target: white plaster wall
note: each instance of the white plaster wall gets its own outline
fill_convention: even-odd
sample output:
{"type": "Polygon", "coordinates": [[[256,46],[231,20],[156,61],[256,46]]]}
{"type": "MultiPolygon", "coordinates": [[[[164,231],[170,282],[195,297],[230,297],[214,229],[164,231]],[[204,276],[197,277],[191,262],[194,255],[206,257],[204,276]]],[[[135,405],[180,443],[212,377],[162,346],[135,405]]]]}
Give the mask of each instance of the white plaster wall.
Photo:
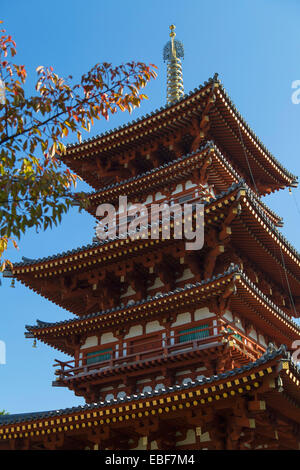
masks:
{"type": "Polygon", "coordinates": [[[165,198],[165,197],[161,192],[157,192],[155,195],[155,201],[165,198]]]}
{"type": "Polygon", "coordinates": [[[104,333],[101,335],[100,344],[106,344],[112,342],[118,341],[117,338],[114,337],[112,332],[106,332],[108,333],[104,333]]]}
{"type": "Polygon", "coordinates": [[[153,202],[153,196],[152,195],[148,195],[145,201],[145,204],[149,204],[149,203],[153,202]]]}
{"type": "Polygon", "coordinates": [[[252,329],[249,334],[248,336],[255,340],[256,342],[257,340],[257,334],[255,330],[253,329],[252,329]]]}
{"type": "Polygon", "coordinates": [[[186,190],[197,186],[196,184],[193,184],[191,180],[188,180],[185,184],[185,188],[186,190]]]}
{"type": "Polygon", "coordinates": [[[194,314],[194,317],[195,321],[201,320],[207,318],[215,317],[215,314],[209,311],[210,310],[206,307],[202,307],[204,308],[197,309],[194,314]]]}
{"type": "Polygon", "coordinates": [[[191,322],[191,313],[187,312],[179,314],[178,314],[175,322],[173,322],[171,326],[173,327],[185,324],[191,322]]]}
{"type": "Polygon", "coordinates": [[[152,285],[146,290],[150,290],[164,286],[164,285],[159,277],[156,277],[155,281],[154,281],[153,285],[152,285]]]}
{"type": "Polygon", "coordinates": [[[175,374],[177,376],[183,375],[193,372],[190,370],[183,370],[185,371],[180,371],[175,374]]]}
{"type": "Polygon", "coordinates": [[[183,191],[183,187],[182,184],[178,184],[175,189],[171,194],[174,194],[179,193],[183,191]]]}
{"type": "Polygon", "coordinates": [[[150,378],[146,378],[144,379],[139,380],[135,383],[140,384],[142,383],[146,383],[152,380],[150,378]]]}
{"type": "Polygon", "coordinates": [[[136,294],[136,293],[131,286],[129,286],[126,293],[122,294],[120,297],[120,298],[136,294]]]}
{"type": "Polygon", "coordinates": [[[98,345],[98,340],[97,336],[92,336],[88,337],[83,345],[82,345],[80,349],[84,349],[96,346],[98,345]]]}
{"type": "Polygon", "coordinates": [[[191,444],[195,444],[196,442],[196,437],[195,432],[193,429],[189,429],[187,432],[187,434],[185,440],[179,441],[176,444],[176,446],[187,445],[191,444]]]}
{"type": "Polygon", "coordinates": [[[202,434],[201,434],[200,438],[200,442],[207,442],[211,440],[209,433],[210,432],[206,432],[202,434]]]}
{"type": "Polygon", "coordinates": [[[233,317],[231,312],[228,310],[226,310],[225,314],[223,316],[225,319],[231,322],[233,321],[233,317]]]}
{"type": "Polygon", "coordinates": [[[143,437],[141,437],[138,442],[138,446],[136,448],[130,449],[133,450],[147,450],[147,440],[143,437]]]}
{"type": "Polygon", "coordinates": [[[263,335],[259,334],[259,343],[265,347],[267,347],[267,345],[265,339],[263,335]]]}
{"type": "Polygon", "coordinates": [[[149,322],[146,325],[146,333],[150,333],[152,332],[164,330],[165,328],[161,326],[157,320],[149,322]]]}
{"type": "MultiPolygon", "coordinates": [[[[217,324],[217,320],[213,320],[213,326],[214,326],[213,330],[213,334],[216,335],[217,335],[218,331],[217,324]]],[[[211,335],[211,332],[210,333],[211,335]]]]}
{"type": "Polygon", "coordinates": [[[143,326],[141,325],[135,325],[131,327],[127,335],[123,337],[125,338],[123,339],[127,339],[133,337],[138,336],[143,334],[143,326]]]}

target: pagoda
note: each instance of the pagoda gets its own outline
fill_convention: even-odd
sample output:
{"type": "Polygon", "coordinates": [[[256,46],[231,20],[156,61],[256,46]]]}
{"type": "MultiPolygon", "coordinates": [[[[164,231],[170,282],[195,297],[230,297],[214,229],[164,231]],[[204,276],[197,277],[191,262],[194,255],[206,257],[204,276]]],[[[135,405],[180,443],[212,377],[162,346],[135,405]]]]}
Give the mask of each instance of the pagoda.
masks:
{"type": "MultiPolygon", "coordinates": [[[[263,145],[238,112],[216,75],[188,94],[184,94],[182,75],[183,45],[176,38],[172,24],[169,41],[163,50],[168,69],[167,105],[124,126],[78,144],[68,146],[63,162],[92,187],[94,191],[86,195],[89,201],[88,210],[94,217],[100,204],[118,205],[119,196],[127,196],[130,205],[142,203],[147,207],[155,203],[204,205],[204,246],[198,250],[186,250],[184,238],[112,237],[43,259],[27,259],[15,264],[7,274],[74,315],[70,320],[53,323],[39,320],[35,325],[26,326],[26,336],[42,342],[71,357],[69,361],[57,360],[53,386],[67,388],[85,399],[86,405],[67,409],[0,416],[0,449],[93,449],[97,450],[300,449],[300,372],[292,358],[295,342],[300,339],[300,328],[293,318],[299,318],[300,300],[300,255],[281,234],[282,219],[262,202],[262,196],[297,185],[297,178],[287,171],[263,145]]],[[[164,222],[161,218],[156,230],[161,233],[164,222]]],[[[150,235],[151,220],[146,225],[150,235]]]]}

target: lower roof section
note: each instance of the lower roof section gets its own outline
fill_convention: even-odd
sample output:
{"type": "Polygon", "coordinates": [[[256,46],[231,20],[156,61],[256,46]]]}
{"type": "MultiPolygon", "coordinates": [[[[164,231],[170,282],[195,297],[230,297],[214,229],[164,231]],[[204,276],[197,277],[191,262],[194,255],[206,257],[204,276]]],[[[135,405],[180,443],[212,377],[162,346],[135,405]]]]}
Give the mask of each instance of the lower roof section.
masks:
{"type": "MultiPolygon", "coordinates": [[[[259,370],[270,363],[270,365],[281,359],[287,359],[289,356],[284,345],[282,345],[276,350],[270,351],[270,349],[256,361],[239,368],[224,372],[220,374],[198,380],[182,385],[177,385],[154,391],[142,393],[137,395],[133,394],[129,396],[124,397],[81,406],[63,409],[46,411],[4,415],[0,415],[0,435],[4,425],[15,424],[28,423],[47,418],[68,416],[74,413],[86,413],[95,410],[99,410],[118,405],[122,405],[130,404],[130,409],[135,409],[132,405],[140,400],[149,399],[154,399],[157,397],[162,397],[172,393],[177,393],[187,391],[197,391],[200,387],[205,387],[210,393],[217,390],[211,390],[218,384],[226,383],[227,388],[230,388],[238,377],[248,377],[251,381],[257,379],[260,375],[258,370],[256,377],[255,372],[256,368],[259,370]]],[[[290,361],[289,363],[300,381],[300,372],[294,363],[290,361]]]]}
{"type": "MultiPolygon", "coordinates": [[[[235,424],[242,428],[251,429],[255,432],[259,429],[264,433],[269,430],[261,428],[260,418],[273,416],[273,423],[277,423],[280,433],[284,423],[286,431],[291,428],[291,443],[286,443],[286,447],[295,448],[295,442],[300,442],[300,388],[300,373],[285,347],[281,346],[277,349],[270,347],[261,358],[242,367],[181,385],[177,385],[150,392],[135,394],[121,398],[65,409],[0,416],[0,448],[31,448],[53,448],[53,443],[59,443],[74,438],[79,446],[80,438],[84,442],[89,439],[93,442],[104,442],[114,430],[120,437],[130,429],[129,436],[137,434],[142,436],[155,430],[151,425],[158,419],[162,424],[168,421],[178,422],[181,416],[196,427],[204,417],[208,417],[211,412],[222,413],[222,410],[231,409],[235,424]],[[239,410],[239,416],[235,416],[236,403],[245,403],[246,409],[239,410]]],[[[207,419],[202,422],[207,425],[207,419]]]]}

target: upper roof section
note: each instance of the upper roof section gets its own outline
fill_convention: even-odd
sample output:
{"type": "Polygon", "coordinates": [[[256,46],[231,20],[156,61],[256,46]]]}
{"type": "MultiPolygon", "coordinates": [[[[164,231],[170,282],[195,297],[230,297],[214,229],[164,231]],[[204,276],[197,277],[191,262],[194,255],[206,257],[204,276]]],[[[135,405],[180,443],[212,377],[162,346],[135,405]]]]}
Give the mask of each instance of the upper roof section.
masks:
{"type": "MultiPolygon", "coordinates": [[[[150,193],[156,190],[163,189],[168,185],[168,188],[183,181],[193,176],[193,172],[197,169],[207,166],[207,181],[209,186],[213,186],[216,195],[226,191],[234,184],[240,183],[242,180],[241,175],[237,173],[229,162],[220,151],[213,141],[208,141],[198,149],[191,153],[178,158],[146,172],[142,173],[137,176],[126,179],[104,187],[99,191],[86,193],[89,203],[86,209],[90,214],[95,216],[98,205],[106,203],[115,203],[119,197],[125,193],[130,200],[135,198],[143,192],[145,194],[150,193]]],[[[283,219],[276,214],[259,199],[254,192],[251,192],[273,223],[278,226],[283,226],[283,219]]]]}
{"type": "Polygon", "coordinates": [[[201,86],[171,105],[167,105],[128,124],[85,141],[80,144],[68,145],[66,153],[63,158],[65,163],[95,189],[99,190],[103,186],[131,177],[170,161],[195,150],[207,140],[213,140],[239,173],[244,174],[247,184],[259,194],[264,195],[288,186],[295,186],[298,178],[284,168],[272,154],[268,151],[238,112],[216,74],[201,86]]]}

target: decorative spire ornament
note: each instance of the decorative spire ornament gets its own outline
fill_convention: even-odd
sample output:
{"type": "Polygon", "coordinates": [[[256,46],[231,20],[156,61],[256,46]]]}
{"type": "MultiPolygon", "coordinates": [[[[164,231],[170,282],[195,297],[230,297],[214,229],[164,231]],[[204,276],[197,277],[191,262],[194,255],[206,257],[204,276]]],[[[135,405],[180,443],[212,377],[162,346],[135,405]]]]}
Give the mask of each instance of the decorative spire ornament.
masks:
{"type": "Polygon", "coordinates": [[[184,91],[181,60],[184,56],[184,50],[182,42],[175,40],[176,33],[175,32],[175,26],[171,24],[170,29],[171,30],[170,35],[171,40],[168,41],[163,50],[163,60],[167,62],[167,104],[172,104],[179,100],[184,95],[184,91]]]}

